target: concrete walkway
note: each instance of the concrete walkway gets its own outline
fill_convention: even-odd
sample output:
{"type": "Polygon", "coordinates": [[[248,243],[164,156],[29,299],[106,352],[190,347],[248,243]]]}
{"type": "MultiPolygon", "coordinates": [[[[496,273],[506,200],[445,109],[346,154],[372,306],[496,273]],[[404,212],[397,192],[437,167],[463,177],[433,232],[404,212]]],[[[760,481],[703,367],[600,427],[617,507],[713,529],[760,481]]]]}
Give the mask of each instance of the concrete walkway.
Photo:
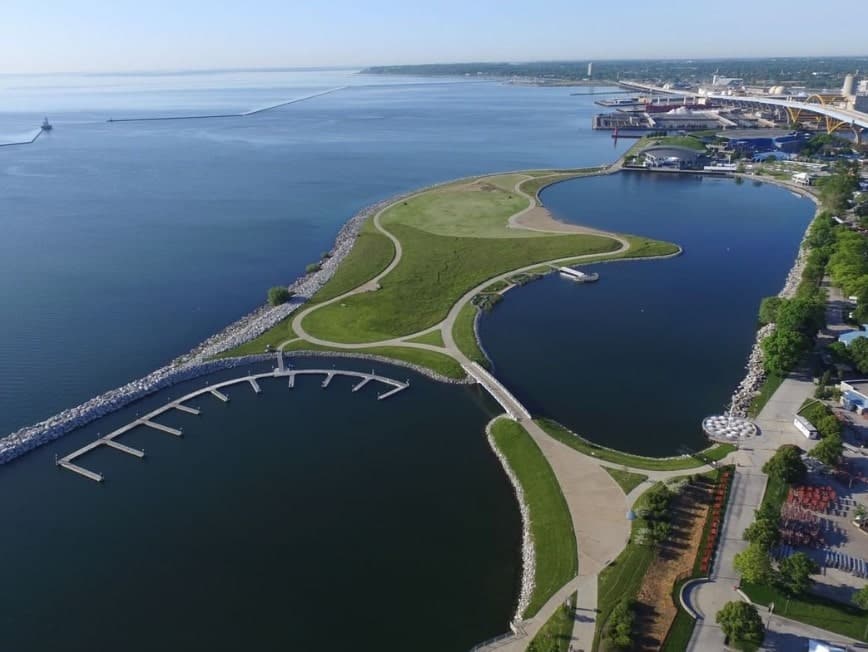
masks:
{"type": "Polygon", "coordinates": [[[734,567],[734,556],[748,546],[743,537],[744,530],[754,521],[755,510],[761,502],[767,478],[761,469],[764,464],[782,444],[794,444],[805,448],[808,442],[792,425],[793,416],[805,399],[813,395],[814,387],[812,380],[794,374],[786,379],[764,407],[756,420],[761,434],[751,442],[752,447],[742,448],[731,457],[736,466],[730,497],[722,530],[719,549],[709,582],[693,585],[685,597],[700,616],[688,647],[688,652],[724,649],[724,635],[715,622],[716,614],[727,602],[740,599],[734,588],[739,582],[739,575],[734,567]]]}

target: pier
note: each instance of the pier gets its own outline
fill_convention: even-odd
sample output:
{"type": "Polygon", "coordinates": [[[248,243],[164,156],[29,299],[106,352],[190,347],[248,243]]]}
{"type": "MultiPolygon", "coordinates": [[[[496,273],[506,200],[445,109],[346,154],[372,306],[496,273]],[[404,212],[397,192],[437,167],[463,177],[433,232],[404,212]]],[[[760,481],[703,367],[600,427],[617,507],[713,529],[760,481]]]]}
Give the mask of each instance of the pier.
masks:
{"type": "Polygon", "coordinates": [[[155,418],[170,411],[177,410],[194,416],[200,414],[201,410],[183,404],[191,399],[204,395],[210,394],[227,404],[231,398],[220,390],[235,385],[248,383],[258,395],[261,391],[258,379],[287,377],[289,389],[295,386],[296,377],[305,375],[324,376],[321,386],[326,388],[334,376],[340,375],[360,379],[352,388],[353,392],[357,391],[373,380],[388,386],[389,390],[378,395],[377,400],[386,399],[409,387],[409,382],[401,382],[378,374],[346,370],[326,369],[276,369],[272,372],[239,377],[199,389],[154,410],[56,460],[57,468],[64,468],[96,482],[103,482],[104,476],[81,466],[73,462],[98,447],[105,446],[140,459],[144,458],[145,452],[117,441],[118,437],[138,427],[145,427],[180,437],[184,434],[182,430],[157,422],[155,418]]]}

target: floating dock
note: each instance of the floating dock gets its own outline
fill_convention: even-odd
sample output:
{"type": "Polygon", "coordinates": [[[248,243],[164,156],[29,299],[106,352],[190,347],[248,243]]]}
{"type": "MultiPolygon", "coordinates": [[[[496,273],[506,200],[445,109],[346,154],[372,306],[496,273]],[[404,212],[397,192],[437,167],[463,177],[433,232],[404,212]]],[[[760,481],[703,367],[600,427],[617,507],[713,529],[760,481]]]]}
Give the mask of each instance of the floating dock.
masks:
{"type": "Polygon", "coordinates": [[[278,369],[268,373],[245,376],[218,383],[195,391],[156,409],[135,420],[56,460],[57,466],[71,471],[96,482],[101,482],[105,479],[102,474],[91,471],[75,463],[74,460],[99,447],[106,446],[140,459],[145,457],[144,451],[132,447],[115,440],[120,436],[140,426],[158,430],[179,437],[183,434],[182,430],[154,421],[155,418],[169,411],[176,410],[193,415],[199,415],[201,411],[183,403],[199,396],[210,394],[224,402],[228,402],[230,398],[219,389],[248,382],[257,394],[262,393],[258,380],[265,378],[288,377],[288,387],[293,389],[297,375],[323,375],[322,388],[327,387],[334,376],[339,375],[360,379],[352,388],[353,392],[357,391],[373,380],[392,388],[377,396],[378,400],[383,400],[409,387],[409,383],[395,380],[372,372],[368,373],[348,370],[324,369],[278,369]]]}

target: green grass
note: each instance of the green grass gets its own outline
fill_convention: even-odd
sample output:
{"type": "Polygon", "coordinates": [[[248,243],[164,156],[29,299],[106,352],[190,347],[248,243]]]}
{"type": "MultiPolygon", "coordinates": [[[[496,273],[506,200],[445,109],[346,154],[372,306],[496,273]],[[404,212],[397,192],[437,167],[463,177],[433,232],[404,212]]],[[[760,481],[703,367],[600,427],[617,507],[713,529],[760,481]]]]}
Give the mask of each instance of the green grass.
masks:
{"type": "Polygon", "coordinates": [[[672,599],[678,607],[676,615],[665,638],[661,647],[661,652],[684,652],[687,648],[693,633],[696,621],[688,612],[681,607],[679,599],[679,594],[683,585],[687,580],[676,583],[673,588],[672,599]]]}
{"type": "Polygon", "coordinates": [[[637,469],[657,471],[686,470],[700,467],[711,461],[719,461],[735,449],[731,444],[718,444],[697,453],[693,456],[687,456],[664,458],[651,458],[618,451],[595,444],[576,435],[561,425],[554,421],[546,419],[535,420],[550,436],[582,453],[613,463],[637,469]]]}
{"type": "Polygon", "coordinates": [[[705,151],[706,147],[702,141],[692,136],[667,136],[663,137],[656,137],[649,139],[650,143],[645,146],[654,146],[663,145],[668,146],[683,147],[699,151],[705,151]]]}
{"type": "Polygon", "coordinates": [[[285,352],[298,351],[334,351],[351,354],[355,353],[381,356],[398,360],[425,367],[445,377],[457,379],[465,378],[466,374],[460,364],[450,356],[433,351],[409,347],[391,346],[367,347],[349,350],[317,345],[301,340],[296,340],[285,347],[285,352]]]}
{"type": "Polygon", "coordinates": [[[372,220],[369,219],[363,227],[355,243],[349,253],[340,264],[334,275],[312,298],[312,302],[322,302],[341,295],[363,284],[384,270],[391,262],[395,254],[394,245],[388,237],[375,230],[372,220]]]}
{"type": "Polygon", "coordinates": [[[629,472],[628,471],[604,466],[604,470],[614,479],[626,494],[628,494],[648,478],[648,476],[629,472]]]}
{"type": "Polygon", "coordinates": [[[777,390],[785,379],[785,375],[781,375],[776,373],[769,373],[761,385],[759,393],[754,397],[748,410],[748,414],[751,418],[755,418],[766,404],[771,397],[777,390]]]}
{"type": "Polygon", "coordinates": [[[761,504],[761,508],[769,507],[775,514],[779,513],[782,506],[786,498],[790,486],[779,478],[768,476],[766,487],[761,504]]]}
{"type": "Polygon", "coordinates": [[[509,286],[509,282],[505,280],[499,280],[485,287],[481,292],[486,292],[490,293],[499,292],[509,286]]]}
{"type": "Polygon", "coordinates": [[[868,625],[868,612],[850,604],[841,603],[822,597],[808,594],[799,598],[790,598],[782,592],[771,586],[757,585],[742,582],[741,587],[753,602],[768,606],[773,601],[775,605],[774,612],[779,615],[810,625],[858,640],[868,640],[865,636],[868,625]]]}
{"type": "Polygon", "coordinates": [[[401,264],[381,280],[382,290],[354,295],[310,313],[304,320],[305,329],[312,335],[330,341],[359,343],[377,341],[411,334],[433,326],[445,318],[449,310],[466,292],[487,279],[514,269],[548,260],[586,254],[609,252],[618,247],[618,243],[610,238],[591,235],[568,235],[531,238],[485,238],[451,237],[436,235],[403,224],[392,224],[389,229],[402,243],[404,254],[401,264]]]}
{"type": "Polygon", "coordinates": [[[427,344],[440,347],[444,347],[444,343],[441,331],[439,330],[434,330],[427,333],[408,340],[406,341],[416,343],[427,344]]]}
{"type": "Polygon", "coordinates": [[[569,606],[562,606],[558,609],[554,613],[538,632],[529,645],[527,649],[542,652],[567,652],[571,641],[574,621],[574,612],[578,594],[574,593],[569,599],[569,606]]]}
{"type": "Polygon", "coordinates": [[[520,189],[525,193],[532,197],[537,198],[540,191],[548,186],[558,182],[589,175],[599,172],[602,168],[587,168],[583,169],[560,171],[553,171],[542,176],[527,180],[521,184],[520,189]]]}
{"type": "MultiPolygon", "coordinates": [[[[643,518],[636,518],[632,523],[630,541],[622,552],[611,564],[601,571],[598,577],[598,611],[593,649],[597,649],[602,631],[616,605],[623,599],[635,598],[641,586],[645,574],[656,553],[654,547],[635,543],[636,534],[647,525],[643,518]]],[[[633,510],[638,513],[645,503],[646,492],[637,501],[633,510]]]]}
{"type": "Polygon", "coordinates": [[[498,448],[506,458],[522,487],[530,514],[531,531],[534,542],[536,567],[535,586],[524,617],[532,617],[549,598],[577,573],[577,553],[576,540],[568,507],[553,471],[537,445],[520,424],[504,418],[498,418],[491,426],[492,436],[498,448]]]}
{"type": "Polygon", "coordinates": [[[464,305],[459,313],[453,326],[453,338],[458,348],[465,356],[483,366],[488,366],[488,360],[478,344],[474,328],[474,323],[477,313],[477,308],[470,303],[464,305]]]}
{"type": "Polygon", "coordinates": [[[465,238],[512,238],[532,239],[546,236],[538,232],[509,229],[507,225],[508,218],[528,206],[528,201],[516,193],[500,188],[495,182],[499,177],[489,177],[462,185],[454,185],[421,193],[389,207],[381,216],[380,223],[391,232],[396,225],[409,226],[431,234],[442,236],[457,236],[465,238]]]}

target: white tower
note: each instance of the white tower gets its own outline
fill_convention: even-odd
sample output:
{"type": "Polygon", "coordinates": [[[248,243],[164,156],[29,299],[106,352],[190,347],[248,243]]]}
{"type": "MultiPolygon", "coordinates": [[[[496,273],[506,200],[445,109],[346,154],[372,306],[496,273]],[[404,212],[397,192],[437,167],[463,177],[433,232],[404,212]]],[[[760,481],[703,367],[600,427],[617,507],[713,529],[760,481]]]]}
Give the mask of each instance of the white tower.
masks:
{"type": "Polygon", "coordinates": [[[592,78],[593,70],[593,63],[589,61],[587,69],[587,76],[589,79],[592,78]]]}
{"type": "Polygon", "coordinates": [[[854,74],[847,74],[845,77],[842,89],[842,95],[847,98],[853,97],[854,93],[854,74]]]}

